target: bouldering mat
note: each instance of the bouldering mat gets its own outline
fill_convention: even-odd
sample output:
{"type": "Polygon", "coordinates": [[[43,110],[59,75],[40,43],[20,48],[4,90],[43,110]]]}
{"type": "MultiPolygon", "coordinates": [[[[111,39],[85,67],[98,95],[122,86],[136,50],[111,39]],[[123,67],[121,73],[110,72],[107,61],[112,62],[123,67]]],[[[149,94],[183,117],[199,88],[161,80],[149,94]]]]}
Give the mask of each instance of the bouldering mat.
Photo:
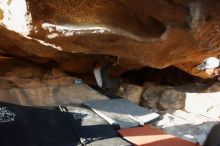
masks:
{"type": "Polygon", "coordinates": [[[138,127],[125,129],[119,130],[118,129],[118,133],[125,139],[129,141],[135,145],[142,146],[198,146],[198,144],[176,137],[172,135],[167,134],[159,129],[151,127],[151,126],[146,125],[143,127],[138,127]]]}
{"type": "Polygon", "coordinates": [[[60,109],[63,113],[65,117],[70,124],[74,129],[79,137],[82,144],[88,146],[92,145],[93,146],[129,146],[133,144],[131,144],[125,140],[118,136],[117,131],[116,131],[103,119],[91,110],[89,108],[82,106],[60,106],[60,109]]]}
{"type": "Polygon", "coordinates": [[[5,146],[75,146],[80,145],[80,141],[77,137],[75,132],[70,128],[70,126],[60,111],[44,109],[40,108],[28,107],[0,102],[0,141],[0,145],[5,146]]]}
{"type": "Polygon", "coordinates": [[[107,121],[109,124],[114,125],[119,125],[120,128],[126,128],[135,127],[141,124],[148,123],[158,118],[159,118],[159,114],[152,112],[148,109],[141,107],[131,102],[126,99],[111,99],[109,100],[97,100],[85,102],[83,104],[89,107],[95,112],[107,121]]]}

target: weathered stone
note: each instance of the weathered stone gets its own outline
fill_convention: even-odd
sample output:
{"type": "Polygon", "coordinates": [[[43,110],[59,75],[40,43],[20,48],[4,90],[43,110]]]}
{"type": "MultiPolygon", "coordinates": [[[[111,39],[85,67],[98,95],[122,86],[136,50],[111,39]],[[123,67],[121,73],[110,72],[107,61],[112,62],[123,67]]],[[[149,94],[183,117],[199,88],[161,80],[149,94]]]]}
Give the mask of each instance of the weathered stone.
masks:
{"type": "Polygon", "coordinates": [[[174,109],[183,109],[185,106],[185,102],[186,96],[185,92],[179,91],[173,88],[169,89],[167,89],[162,92],[161,95],[161,99],[160,97],[158,105],[161,109],[165,110],[172,109],[176,110],[174,109]]]}
{"type": "Polygon", "coordinates": [[[137,85],[129,84],[123,84],[120,89],[120,90],[115,94],[121,97],[123,97],[129,100],[134,103],[139,104],[140,104],[142,92],[143,92],[143,87],[137,85]]]}
{"type": "Polygon", "coordinates": [[[5,0],[0,2],[0,53],[19,57],[39,63],[50,64],[57,64],[65,71],[77,73],[91,73],[93,68],[93,64],[98,61],[107,62],[113,58],[118,58],[119,64],[115,72],[119,74],[128,70],[141,68],[145,66],[156,68],[164,68],[168,66],[175,66],[191,74],[206,78],[208,76],[204,73],[193,68],[208,56],[219,56],[219,32],[220,21],[219,16],[220,13],[219,8],[220,2],[216,0],[191,1],[187,0],[182,1],[172,0],[140,0],[136,1],[132,0],[118,0],[114,1],[104,0],[84,0],[80,1],[70,0],[49,0],[45,1],[37,0],[5,0]]]}
{"type": "Polygon", "coordinates": [[[4,101],[6,102],[24,105],[29,105],[29,106],[33,105],[40,106],[54,106],[62,104],[81,104],[82,102],[94,99],[108,99],[108,97],[100,94],[85,84],[76,85],[73,81],[77,78],[69,76],[58,69],[47,70],[38,66],[15,59],[9,58],[0,58],[0,64],[3,68],[0,71],[0,101],[4,101]]]}
{"type": "Polygon", "coordinates": [[[158,108],[158,104],[161,97],[161,93],[167,88],[169,87],[167,86],[159,85],[145,84],[144,87],[148,87],[147,86],[149,87],[145,89],[142,95],[142,100],[141,105],[149,108],[155,108],[153,109],[157,108],[156,109],[158,108]]]}
{"type": "Polygon", "coordinates": [[[220,92],[220,83],[218,82],[215,83],[211,85],[202,91],[205,92],[211,93],[216,92],[220,92]]]}
{"type": "Polygon", "coordinates": [[[155,83],[151,82],[144,82],[143,84],[143,88],[146,89],[150,88],[151,87],[156,86],[155,83]]]}
{"type": "Polygon", "coordinates": [[[67,76],[60,68],[52,68],[52,72],[51,70],[52,75],[54,78],[58,78],[62,77],[67,76]]]}
{"type": "Polygon", "coordinates": [[[188,95],[198,92],[201,92],[208,89],[206,88],[208,87],[206,84],[198,83],[187,84],[179,86],[158,85],[154,85],[150,83],[145,83],[143,86],[147,88],[143,91],[142,100],[141,104],[146,107],[163,110],[167,110],[176,109],[174,110],[180,109],[184,109],[182,108],[187,107],[193,108],[193,103],[191,106],[190,102],[191,99],[193,100],[193,98],[189,98],[188,99],[188,95]],[[185,102],[187,102],[186,106],[185,106],[185,102]],[[186,98],[187,96],[187,100],[186,98]]]}

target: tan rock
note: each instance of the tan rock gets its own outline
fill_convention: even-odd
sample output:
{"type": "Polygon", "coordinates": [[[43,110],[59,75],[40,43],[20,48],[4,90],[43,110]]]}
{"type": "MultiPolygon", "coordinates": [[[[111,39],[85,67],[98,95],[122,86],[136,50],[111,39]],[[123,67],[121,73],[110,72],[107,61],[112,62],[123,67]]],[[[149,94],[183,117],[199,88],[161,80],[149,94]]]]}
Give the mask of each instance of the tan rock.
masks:
{"type": "Polygon", "coordinates": [[[31,106],[33,105],[38,106],[55,106],[63,104],[81,104],[82,102],[94,99],[108,99],[108,97],[100,94],[85,84],[74,84],[75,77],[70,76],[57,69],[54,69],[51,71],[29,63],[15,59],[9,58],[0,58],[0,64],[3,68],[0,71],[0,101],[31,106]]]}
{"type": "Polygon", "coordinates": [[[139,104],[140,104],[142,92],[143,92],[143,87],[137,85],[129,84],[123,84],[119,90],[116,94],[117,95],[121,97],[123,97],[129,100],[134,103],[139,104]]]}
{"type": "Polygon", "coordinates": [[[2,20],[4,18],[3,13],[3,12],[0,8],[0,20],[2,20]]]}
{"type": "Polygon", "coordinates": [[[86,101],[94,100],[98,100],[109,99],[108,97],[101,94],[94,90],[88,86],[84,84],[80,84],[82,85],[78,85],[55,87],[53,90],[53,95],[55,100],[57,104],[80,104],[86,101]]]}
{"type": "Polygon", "coordinates": [[[52,72],[51,70],[52,75],[54,78],[58,78],[62,77],[67,76],[60,68],[52,68],[52,72]]]}
{"type": "Polygon", "coordinates": [[[100,94],[96,91],[86,85],[77,85],[71,84],[73,85],[64,86],[60,85],[52,86],[46,86],[27,88],[4,88],[6,89],[0,88],[0,92],[1,96],[0,97],[0,101],[11,103],[24,105],[31,106],[54,106],[72,104],[81,104],[86,101],[91,100],[96,100],[109,99],[109,98],[105,96],[100,94]]]}

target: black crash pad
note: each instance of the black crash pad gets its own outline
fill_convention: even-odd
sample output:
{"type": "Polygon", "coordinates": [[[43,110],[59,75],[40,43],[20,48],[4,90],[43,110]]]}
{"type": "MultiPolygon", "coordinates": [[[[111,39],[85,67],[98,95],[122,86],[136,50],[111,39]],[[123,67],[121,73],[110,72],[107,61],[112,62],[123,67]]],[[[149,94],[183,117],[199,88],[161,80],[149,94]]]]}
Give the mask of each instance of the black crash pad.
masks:
{"type": "Polygon", "coordinates": [[[77,137],[74,131],[63,116],[60,111],[44,109],[38,108],[28,107],[0,102],[0,145],[3,146],[75,146],[80,145],[80,141],[77,137]]]}

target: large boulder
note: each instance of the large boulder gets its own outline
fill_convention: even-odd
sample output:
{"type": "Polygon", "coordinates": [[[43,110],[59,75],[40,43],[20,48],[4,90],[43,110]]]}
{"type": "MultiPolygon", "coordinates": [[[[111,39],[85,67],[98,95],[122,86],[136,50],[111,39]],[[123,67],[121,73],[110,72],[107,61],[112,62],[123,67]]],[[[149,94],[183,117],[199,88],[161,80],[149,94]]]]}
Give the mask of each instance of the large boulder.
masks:
{"type": "Polygon", "coordinates": [[[161,98],[159,100],[159,104],[160,108],[165,110],[170,109],[183,109],[185,107],[185,103],[186,95],[185,93],[172,88],[170,89],[164,90],[161,94],[161,98]]]}
{"type": "MultiPolygon", "coordinates": [[[[194,83],[192,84],[187,84],[179,86],[158,85],[149,84],[145,85],[145,90],[143,91],[141,104],[146,107],[155,109],[166,110],[173,110],[184,109],[184,108],[191,112],[193,109],[197,111],[201,111],[202,107],[204,107],[202,103],[206,101],[204,99],[200,99],[198,91],[199,92],[204,92],[200,94],[203,96],[207,95],[206,94],[204,90],[208,90],[206,84],[198,83],[194,83]],[[198,97],[192,96],[196,94],[198,97]],[[195,103],[199,101],[199,104],[195,103]]],[[[214,101],[210,101],[211,104],[214,101]]]]}
{"type": "Polygon", "coordinates": [[[159,101],[161,97],[161,93],[167,88],[169,87],[162,85],[150,85],[152,86],[148,85],[147,88],[145,84],[146,89],[144,91],[142,95],[142,100],[141,105],[145,107],[156,109],[159,108],[158,105],[159,101]]]}
{"type": "Polygon", "coordinates": [[[99,61],[108,62],[117,57],[119,65],[114,70],[119,74],[127,70],[141,68],[145,66],[156,68],[164,68],[171,65],[179,68],[191,74],[206,78],[206,75],[202,72],[197,71],[194,67],[208,56],[220,56],[219,45],[220,22],[219,18],[220,12],[220,1],[214,0],[204,0],[200,1],[194,0],[140,0],[136,1],[132,0],[117,0],[113,1],[105,0],[49,0],[45,1],[37,0],[5,0],[0,2],[0,53],[6,55],[21,57],[30,60],[41,63],[58,64],[63,70],[76,73],[92,73],[93,63],[99,61]]]}
{"type": "Polygon", "coordinates": [[[58,68],[44,68],[16,59],[8,58],[4,58],[0,57],[0,65],[2,68],[0,71],[0,101],[31,106],[55,106],[59,105],[80,104],[84,102],[84,101],[102,99],[109,99],[109,98],[97,92],[87,85],[83,83],[76,83],[75,81],[77,78],[69,75],[63,72],[58,68]]]}

